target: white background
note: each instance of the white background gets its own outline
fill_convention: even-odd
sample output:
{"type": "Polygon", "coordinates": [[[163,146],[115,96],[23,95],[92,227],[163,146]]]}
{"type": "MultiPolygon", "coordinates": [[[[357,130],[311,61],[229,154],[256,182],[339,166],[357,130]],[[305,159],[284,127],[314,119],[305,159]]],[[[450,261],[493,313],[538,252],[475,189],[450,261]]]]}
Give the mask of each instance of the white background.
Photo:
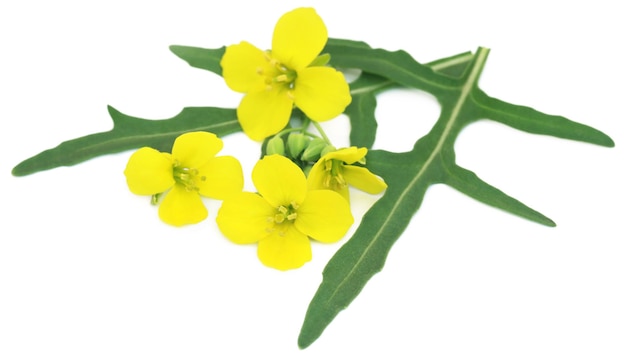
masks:
{"type": "MultiPolygon", "coordinates": [[[[92,2],[66,1],[4,1],[0,7],[0,182],[2,187],[0,261],[0,362],[329,362],[352,361],[486,362],[626,362],[626,231],[624,226],[626,134],[623,106],[625,97],[624,12],[612,1],[574,2],[527,1],[514,3],[477,1],[365,2],[315,1],[134,2],[117,0],[92,2]],[[314,260],[297,271],[279,272],[263,267],[256,257],[256,246],[237,246],[222,238],[213,222],[220,202],[207,200],[210,217],[199,225],[177,229],[161,223],[149,200],[129,193],[122,173],[130,152],[101,157],[70,168],[59,168],[19,178],[10,175],[11,168],[19,162],[62,141],[111,128],[107,104],[133,116],[158,119],[172,117],[184,106],[236,107],[240,96],[227,88],[219,76],[190,67],[167,50],[171,43],[212,48],[245,40],[268,49],[274,24],[285,11],[312,4],[325,21],[331,37],[363,40],[388,50],[405,49],[422,63],[486,45],[492,50],[479,85],[491,96],[583,122],[609,134],[618,145],[612,149],[518,132],[485,120],[463,131],[456,145],[460,165],[555,220],[558,228],[544,227],[478,203],[445,186],[432,186],[404,235],[392,249],[383,272],[375,276],[351,306],[341,313],[313,346],[301,352],[295,343],[307,306],[321,280],[321,270],[340,245],[314,245],[314,260]]],[[[381,125],[376,147],[397,151],[410,149],[413,142],[429,130],[439,111],[434,100],[418,91],[381,94],[377,116],[381,125]]],[[[224,153],[238,156],[249,176],[259,147],[241,135],[226,137],[224,153]]],[[[327,125],[336,146],[346,146],[347,120],[341,118],[327,125]]],[[[358,217],[377,198],[355,193],[353,199],[358,217]]]]}

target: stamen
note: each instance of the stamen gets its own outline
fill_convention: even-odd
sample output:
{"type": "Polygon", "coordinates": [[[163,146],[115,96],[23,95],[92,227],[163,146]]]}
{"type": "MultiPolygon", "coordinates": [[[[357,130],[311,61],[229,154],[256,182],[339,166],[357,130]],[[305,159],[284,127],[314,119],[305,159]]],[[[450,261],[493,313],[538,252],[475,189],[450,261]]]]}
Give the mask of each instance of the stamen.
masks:
{"type": "Polygon", "coordinates": [[[332,170],[333,163],[332,160],[326,160],[324,166],[324,171],[329,172],[332,170]]]}
{"type": "MultiPolygon", "coordinates": [[[[264,67],[260,66],[256,68],[256,73],[259,75],[264,77],[265,89],[266,92],[273,91],[275,87],[286,88],[286,90],[293,90],[294,86],[294,82],[297,77],[297,73],[281,64],[279,60],[272,58],[271,51],[264,51],[264,57],[270,67],[264,67]]],[[[287,96],[290,100],[295,101],[295,98],[292,92],[288,92],[287,96]]]]}
{"type": "MultiPolygon", "coordinates": [[[[198,176],[199,172],[196,168],[181,167],[179,162],[175,160],[173,170],[173,175],[175,182],[184,186],[186,191],[192,192],[193,191],[199,191],[199,189],[196,185],[196,180],[194,179],[198,176]]],[[[200,181],[206,181],[206,176],[200,177],[200,181]]]]}
{"type": "Polygon", "coordinates": [[[274,217],[274,221],[279,224],[283,222],[285,219],[285,215],[283,214],[276,214],[274,217]]]}
{"type": "Polygon", "coordinates": [[[338,173],[335,177],[337,181],[337,183],[343,187],[345,187],[347,184],[341,173],[338,173]]]}
{"type": "Polygon", "coordinates": [[[326,175],[324,178],[323,184],[325,188],[330,188],[331,181],[332,177],[331,175],[326,175]]]}
{"type": "Polygon", "coordinates": [[[294,221],[297,217],[297,213],[294,211],[298,208],[298,204],[293,200],[288,207],[283,205],[279,206],[277,209],[278,213],[275,214],[271,221],[276,224],[280,224],[286,221],[284,220],[290,221],[294,221]]]}
{"type": "Polygon", "coordinates": [[[332,160],[331,173],[331,175],[336,176],[341,174],[341,168],[343,164],[344,163],[340,160],[332,160]]]}
{"type": "Polygon", "coordinates": [[[331,159],[333,160],[327,160],[324,165],[324,169],[325,173],[323,181],[322,181],[324,188],[331,189],[337,191],[339,191],[347,187],[348,184],[342,174],[343,161],[339,160],[331,159]]]}
{"type": "Polygon", "coordinates": [[[287,75],[283,74],[280,75],[274,78],[274,81],[277,82],[286,82],[288,79],[287,75]]]}

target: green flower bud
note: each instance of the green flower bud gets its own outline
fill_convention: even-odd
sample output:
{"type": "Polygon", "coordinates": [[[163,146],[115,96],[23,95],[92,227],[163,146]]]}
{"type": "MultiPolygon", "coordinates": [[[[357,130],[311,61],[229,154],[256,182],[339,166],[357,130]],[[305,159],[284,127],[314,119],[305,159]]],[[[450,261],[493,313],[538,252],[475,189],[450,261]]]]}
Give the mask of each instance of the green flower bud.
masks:
{"type": "Polygon", "coordinates": [[[312,67],[323,66],[327,65],[331,58],[330,54],[326,53],[322,54],[321,54],[315,59],[311,62],[308,67],[312,67]]]}
{"type": "Polygon", "coordinates": [[[312,165],[307,165],[302,169],[306,177],[307,175],[307,178],[312,168],[312,165]]]}
{"type": "Polygon", "coordinates": [[[297,158],[302,152],[310,143],[310,138],[302,134],[298,133],[289,134],[287,141],[287,148],[289,155],[293,158],[297,158]]]}
{"type": "Polygon", "coordinates": [[[327,146],[323,148],[320,154],[320,158],[321,157],[329,153],[330,152],[336,151],[336,149],[335,147],[331,145],[327,145],[327,146]]]}
{"type": "Polygon", "coordinates": [[[283,139],[279,136],[273,136],[268,142],[266,148],[266,154],[268,155],[272,155],[277,154],[283,156],[285,155],[285,148],[283,139]]]}
{"type": "Polygon", "coordinates": [[[305,161],[316,161],[319,159],[321,151],[329,145],[322,139],[320,138],[313,138],[309,143],[309,144],[304,151],[302,155],[301,159],[305,161]]]}

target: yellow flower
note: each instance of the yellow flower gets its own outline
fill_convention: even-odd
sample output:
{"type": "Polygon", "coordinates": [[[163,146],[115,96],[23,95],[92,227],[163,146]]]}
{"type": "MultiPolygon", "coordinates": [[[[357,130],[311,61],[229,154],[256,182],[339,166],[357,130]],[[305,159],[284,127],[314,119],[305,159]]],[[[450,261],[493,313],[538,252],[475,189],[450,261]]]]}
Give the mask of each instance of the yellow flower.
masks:
{"type": "Polygon", "coordinates": [[[347,165],[364,160],[367,150],[365,147],[359,148],[353,146],[345,148],[330,152],[322,156],[311,169],[307,181],[310,190],[330,189],[340,193],[347,200],[349,200],[349,192],[348,185],[351,185],[370,194],[377,194],[385,190],[387,186],[383,180],[364,167],[352,165],[347,165]]]}
{"type": "Polygon", "coordinates": [[[204,132],[191,132],[179,136],[174,143],[171,154],[163,152],[147,147],[141,148],[132,154],[124,171],[129,189],[135,194],[157,196],[162,193],[169,191],[165,196],[159,208],[159,217],[166,223],[177,226],[188,224],[198,223],[207,217],[208,213],[201,199],[200,195],[216,199],[223,199],[237,192],[241,192],[243,185],[242,169],[238,160],[230,156],[214,157],[222,148],[223,142],[212,133],[204,132]]]}
{"type": "Polygon", "coordinates": [[[284,156],[271,155],[265,157],[257,163],[252,172],[252,179],[259,193],[242,192],[224,201],[217,215],[217,224],[224,235],[232,241],[239,244],[258,243],[257,257],[267,266],[282,270],[298,268],[311,259],[311,249],[309,237],[322,242],[334,242],[343,237],[353,222],[349,204],[336,193],[326,190],[308,191],[304,174],[296,165],[284,156]]]}
{"type": "Polygon", "coordinates": [[[294,105],[303,111],[306,116],[315,121],[327,121],[341,114],[351,101],[349,87],[342,73],[314,62],[328,40],[327,30],[321,18],[312,8],[299,8],[283,15],[278,21],[275,27],[272,42],[272,50],[265,52],[245,41],[227,48],[221,62],[224,80],[231,89],[245,94],[237,110],[237,115],[244,132],[253,140],[261,140],[278,132],[287,125],[294,105]]]}

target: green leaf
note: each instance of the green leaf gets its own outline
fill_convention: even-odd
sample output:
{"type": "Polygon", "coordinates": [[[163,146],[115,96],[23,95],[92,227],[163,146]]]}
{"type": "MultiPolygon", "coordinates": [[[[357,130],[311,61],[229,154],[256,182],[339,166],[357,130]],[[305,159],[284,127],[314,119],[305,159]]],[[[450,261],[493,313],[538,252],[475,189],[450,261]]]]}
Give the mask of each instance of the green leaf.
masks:
{"type": "Polygon", "coordinates": [[[371,148],[375,140],[377,125],[375,114],[377,104],[376,99],[376,95],[380,92],[391,87],[397,86],[391,81],[375,75],[364,73],[355,82],[350,85],[352,100],[348,107],[346,108],[345,113],[349,118],[351,125],[350,138],[350,142],[352,146],[371,148]]]}
{"type": "Polygon", "coordinates": [[[591,127],[568,119],[560,116],[550,116],[528,107],[510,104],[488,96],[480,90],[476,90],[473,94],[474,101],[477,103],[482,111],[481,116],[488,119],[497,120],[502,123],[519,130],[531,133],[547,135],[567,139],[586,142],[609,147],[615,146],[613,140],[607,135],[602,132],[591,127]]]}
{"type": "MultiPolygon", "coordinates": [[[[202,130],[213,132],[221,136],[242,130],[237,121],[235,110],[210,107],[192,107],[183,109],[179,114],[170,119],[154,121],[124,115],[110,106],[109,111],[115,125],[111,131],[94,134],[63,142],[55,148],[44,151],[18,164],[11,172],[16,176],[22,176],[61,166],[71,166],[98,156],[148,146],[163,150],[170,148],[173,140],[179,135],[187,131],[202,130]]],[[[193,67],[208,70],[221,76],[220,61],[226,47],[211,49],[173,45],[170,50],[193,67]]],[[[358,123],[365,124],[365,127],[353,127],[356,133],[354,137],[363,139],[363,143],[373,144],[375,129],[374,108],[364,104],[365,109],[353,111],[352,118],[358,123]]],[[[368,94],[373,95],[394,83],[380,77],[369,75],[357,81],[357,87],[352,89],[358,94],[368,94]]],[[[333,43],[369,48],[365,43],[350,41],[334,40],[333,43]]],[[[437,61],[450,64],[463,61],[461,55],[437,61]]]]}
{"type": "MultiPolygon", "coordinates": [[[[459,67],[467,66],[467,53],[436,61],[429,65],[420,64],[403,51],[390,52],[382,49],[373,49],[358,45],[350,46],[351,42],[341,42],[342,46],[328,45],[325,50],[332,54],[333,64],[339,67],[360,69],[367,73],[374,74],[404,86],[425,90],[433,94],[444,108],[455,103],[463,87],[468,85],[467,79],[472,74],[461,71],[459,67]],[[464,74],[463,78],[458,76],[464,74]]],[[[488,118],[530,133],[543,134],[605,146],[615,146],[609,136],[591,127],[570,120],[560,116],[548,115],[525,106],[515,105],[501,101],[487,95],[474,84],[467,94],[472,100],[463,111],[467,117],[471,111],[473,116],[465,119],[462,123],[457,125],[459,129],[468,123],[479,119],[488,118]]],[[[483,49],[486,58],[487,49],[483,49]]],[[[482,68],[476,71],[480,74],[482,68]]]]}
{"type": "MultiPolygon", "coordinates": [[[[345,111],[351,122],[351,132],[350,137],[351,145],[371,148],[375,139],[377,124],[375,117],[376,101],[376,95],[387,89],[401,87],[401,85],[386,78],[364,71],[357,80],[350,85],[352,101],[345,111]]],[[[195,68],[208,70],[221,76],[220,60],[224,53],[225,47],[210,49],[178,45],[174,45],[169,47],[173,53],[195,68]]],[[[460,77],[472,57],[471,53],[466,52],[429,63],[425,66],[432,68],[426,71],[430,73],[437,72],[455,78],[460,77]]],[[[335,61],[334,54],[340,54],[347,49],[359,49],[372,50],[367,43],[349,40],[330,38],[322,53],[331,53],[331,65],[340,66],[346,63],[341,58],[338,65],[335,61]]],[[[400,57],[411,57],[403,52],[399,52],[400,57]]]]}
{"type": "MultiPolygon", "coordinates": [[[[220,136],[236,132],[241,130],[236,115],[236,110],[212,107],[193,107],[185,108],[177,115],[167,120],[148,120],[125,115],[109,106],[109,113],[113,120],[115,126],[110,131],[88,135],[75,139],[66,141],[52,149],[46,150],[20,163],[11,171],[14,176],[22,176],[62,166],[71,166],[98,156],[114,153],[146,146],[162,150],[170,149],[174,139],[179,135],[186,132],[198,130],[210,131],[220,136]]],[[[220,60],[226,48],[208,49],[173,45],[169,48],[173,53],[188,62],[191,66],[207,70],[221,75],[220,60]]]]}
{"type": "Polygon", "coordinates": [[[449,173],[444,180],[446,184],[475,199],[486,204],[500,209],[505,210],[524,218],[548,226],[557,226],[554,222],[542,214],[528,207],[522,203],[483,181],[474,173],[456,165],[449,169],[449,173]]]}
{"type": "Polygon", "coordinates": [[[236,117],[236,110],[230,109],[207,107],[193,107],[185,108],[177,115],[168,119],[155,121],[126,116],[109,105],[108,109],[114,123],[113,129],[109,131],[90,135],[63,142],[55,148],[44,151],[20,163],[11,171],[14,176],[22,176],[61,166],[71,166],[94,157],[147,146],[163,151],[169,151],[175,138],[184,132],[193,131],[209,131],[222,136],[242,130],[236,117]]]}
{"type": "Polygon", "coordinates": [[[455,164],[454,142],[461,129],[471,122],[486,118],[532,133],[548,135],[606,146],[614,146],[613,141],[602,132],[559,116],[548,115],[526,107],[509,104],[488,96],[478,88],[478,81],[489,52],[486,48],[479,48],[466,70],[456,73],[456,77],[449,77],[415,61],[402,51],[393,52],[345,44],[326,50],[332,54],[334,65],[349,68],[356,68],[406,86],[427,90],[437,98],[442,108],[439,118],[429,133],[416,142],[411,152],[395,153],[375,149],[368,153],[368,168],[387,182],[388,188],[385,193],[364,216],[354,235],[339,250],[328,263],[323,273],[323,280],[308,308],[298,341],[300,347],[305,348],[314,342],[340,311],[350,304],[373,275],[382,269],[391,246],[400,236],[419,207],[429,185],[444,183],[479,201],[547,226],[556,225],[552,220],[478,178],[473,172],[464,169],[455,164]]]}
{"type": "Polygon", "coordinates": [[[210,71],[221,76],[222,70],[220,62],[226,48],[224,47],[213,49],[209,49],[194,47],[173,45],[168,49],[176,55],[187,62],[190,66],[210,71]]]}
{"type": "Polygon", "coordinates": [[[426,91],[435,90],[442,88],[458,88],[462,83],[458,78],[450,77],[436,73],[433,69],[417,62],[407,53],[401,50],[392,52],[381,49],[374,49],[361,46],[352,46],[344,45],[338,46],[333,43],[328,43],[324,51],[330,53],[332,58],[332,65],[336,67],[347,68],[356,68],[368,73],[379,75],[403,86],[416,87],[426,91]]]}
{"type": "MultiPolygon", "coordinates": [[[[358,79],[350,84],[351,89],[352,101],[345,111],[345,114],[349,117],[351,124],[350,142],[352,146],[371,148],[375,140],[377,125],[375,114],[377,104],[376,95],[388,89],[401,87],[400,85],[386,78],[370,73],[362,73],[358,79]]],[[[441,74],[456,78],[460,77],[463,73],[472,59],[472,54],[467,52],[425,64],[434,71],[441,74]]],[[[341,44],[352,44],[347,41],[342,41],[341,44]]],[[[357,43],[357,47],[363,48],[363,44],[357,43]]]]}

